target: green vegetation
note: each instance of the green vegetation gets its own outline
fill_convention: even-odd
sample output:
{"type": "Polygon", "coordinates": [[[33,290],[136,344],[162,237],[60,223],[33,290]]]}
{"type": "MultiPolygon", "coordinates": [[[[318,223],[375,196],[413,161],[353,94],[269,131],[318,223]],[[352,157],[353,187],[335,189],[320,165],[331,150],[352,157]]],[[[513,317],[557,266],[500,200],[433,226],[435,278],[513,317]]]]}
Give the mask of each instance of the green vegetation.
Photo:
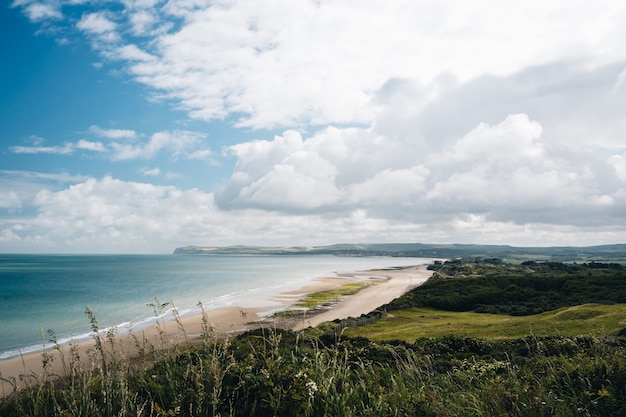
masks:
{"type": "Polygon", "coordinates": [[[609,245],[585,247],[515,247],[504,245],[442,244],[400,243],[386,243],[384,244],[337,244],[325,246],[264,247],[256,246],[242,246],[214,247],[188,246],[175,249],[174,254],[199,255],[219,254],[224,255],[325,255],[348,256],[386,256],[436,258],[482,257],[515,260],[589,261],[594,260],[605,262],[610,261],[626,261],[626,244],[609,245]]]}
{"type": "Polygon", "coordinates": [[[412,307],[428,307],[449,311],[471,311],[489,313],[516,315],[530,315],[565,307],[591,303],[626,303],[626,269],[619,264],[607,264],[595,263],[579,265],[550,262],[540,263],[530,261],[519,264],[503,264],[495,260],[471,261],[457,260],[443,264],[437,268],[437,273],[427,282],[403,297],[395,300],[386,307],[390,310],[402,309],[412,307]]]}
{"type": "Polygon", "coordinates": [[[312,309],[310,308],[314,308],[338,301],[342,297],[353,295],[365,287],[372,283],[369,281],[360,281],[356,282],[344,284],[339,287],[333,289],[311,293],[306,295],[303,300],[296,303],[295,307],[312,309]]]}
{"type": "Polygon", "coordinates": [[[333,289],[315,292],[305,295],[305,297],[294,304],[292,308],[274,314],[275,317],[292,317],[302,315],[304,311],[315,310],[329,306],[337,302],[343,297],[355,294],[362,289],[372,284],[371,280],[366,281],[361,281],[344,284],[338,287],[333,289]]]}
{"type": "Polygon", "coordinates": [[[518,338],[533,335],[540,337],[548,337],[554,335],[568,337],[580,335],[616,335],[626,327],[626,305],[606,305],[586,304],[584,305],[564,308],[531,316],[515,316],[469,312],[454,312],[425,308],[413,308],[391,312],[382,319],[372,324],[362,327],[347,328],[343,334],[352,337],[362,336],[374,341],[400,340],[411,343],[420,338],[441,337],[452,335],[490,340],[500,340],[518,338]]]}
{"type": "Polygon", "coordinates": [[[20,390],[16,381],[5,380],[16,392],[0,402],[0,416],[442,416],[591,416],[626,415],[626,307],[618,299],[626,273],[620,266],[595,264],[575,265],[530,263],[512,265],[493,260],[448,262],[437,266],[438,271],[428,283],[390,304],[387,317],[371,325],[346,329],[338,337],[330,331],[337,323],[330,323],[302,333],[273,329],[259,329],[230,340],[217,341],[205,319],[202,342],[194,347],[171,343],[164,334],[158,347],[137,339],[142,353],[132,361],[117,352],[113,333],[97,339],[96,352],[87,365],[74,348],[64,360],[66,379],[47,373],[36,378],[21,377],[30,387],[20,390]],[[502,300],[498,298],[506,288],[519,295],[502,300]],[[445,305],[456,310],[417,303],[445,305]],[[460,305],[470,306],[464,311],[456,307],[460,305]],[[492,309],[499,314],[483,312],[492,309]]]}

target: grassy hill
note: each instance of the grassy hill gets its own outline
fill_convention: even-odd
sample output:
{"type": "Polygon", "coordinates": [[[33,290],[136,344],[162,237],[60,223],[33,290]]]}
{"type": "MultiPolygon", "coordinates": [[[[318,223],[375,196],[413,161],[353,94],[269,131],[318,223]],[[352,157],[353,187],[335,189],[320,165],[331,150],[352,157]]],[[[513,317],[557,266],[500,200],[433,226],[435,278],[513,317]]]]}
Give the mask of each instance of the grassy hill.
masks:
{"type": "Polygon", "coordinates": [[[626,304],[611,305],[585,304],[579,306],[567,307],[535,315],[519,316],[470,312],[456,312],[418,307],[393,311],[380,320],[364,327],[354,327],[345,329],[343,335],[350,337],[366,337],[373,341],[400,341],[412,343],[421,338],[433,338],[450,336],[476,338],[494,341],[498,341],[532,336],[541,337],[557,336],[561,337],[588,336],[617,336],[626,326],[626,304]]]}

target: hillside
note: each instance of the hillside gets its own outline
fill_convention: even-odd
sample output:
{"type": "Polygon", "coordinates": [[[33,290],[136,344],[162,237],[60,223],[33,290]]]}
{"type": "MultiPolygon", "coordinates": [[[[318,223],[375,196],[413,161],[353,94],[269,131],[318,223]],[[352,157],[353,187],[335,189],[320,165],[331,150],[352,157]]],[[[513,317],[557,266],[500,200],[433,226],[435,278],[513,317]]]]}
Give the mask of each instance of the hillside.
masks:
{"type": "Polygon", "coordinates": [[[561,261],[584,261],[595,260],[607,262],[612,261],[626,261],[626,244],[622,244],[582,247],[517,247],[505,245],[442,244],[402,243],[374,243],[372,244],[339,244],[324,246],[289,246],[275,247],[253,246],[227,246],[223,247],[187,246],[175,249],[174,254],[203,255],[323,255],[350,256],[384,256],[407,257],[442,258],[477,257],[526,260],[535,259],[561,261]]]}

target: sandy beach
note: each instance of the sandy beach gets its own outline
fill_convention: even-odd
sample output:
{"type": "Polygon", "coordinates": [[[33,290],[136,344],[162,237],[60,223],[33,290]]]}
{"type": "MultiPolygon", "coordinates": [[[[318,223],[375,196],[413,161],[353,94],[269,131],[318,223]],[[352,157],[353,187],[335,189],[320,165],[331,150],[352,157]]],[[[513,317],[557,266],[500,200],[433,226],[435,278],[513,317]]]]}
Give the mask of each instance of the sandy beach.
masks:
{"type": "MultiPolygon", "coordinates": [[[[326,308],[304,313],[301,317],[288,320],[268,318],[263,309],[234,307],[222,308],[205,312],[205,323],[209,325],[212,333],[217,337],[231,336],[259,326],[287,328],[293,330],[299,330],[309,327],[314,327],[324,322],[358,316],[365,314],[391,301],[423,283],[432,275],[432,271],[427,270],[427,264],[407,268],[376,270],[346,274],[341,274],[337,277],[319,278],[301,289],[280,294],[274,299],[284,304],[286,310],[307,294],[335,288],[358,279],[369,279],[374,283],[353,295],[344,297],[326,308]]],[[[163,343],[163,334],[168,341],[193,343],[202,338],[203,328],[202,315],[194,315],[180,318],[179,322],[173,320],[151,327],[133,335],[115,335],[115,346],[117,354],[129,357],[136,355],[143,346],[151,344],[156,347],[163,343]]],[[[12,392],[12,387],[4,379],[14,379],[18,381],[25,376],[34,377],[43,373],[43,353],[33,353],[8,360],[0,361],[0,397],[8,395],[12,392]]],[[[47,351],[46,355],[52,358],[50,372],[61,376],[64,372],[63,362],[68,360],[71,346],[67,345],[47,351]]],[[[94,340],[74,344],[85,366],[89,366],[95,352],[94,340]]]]}

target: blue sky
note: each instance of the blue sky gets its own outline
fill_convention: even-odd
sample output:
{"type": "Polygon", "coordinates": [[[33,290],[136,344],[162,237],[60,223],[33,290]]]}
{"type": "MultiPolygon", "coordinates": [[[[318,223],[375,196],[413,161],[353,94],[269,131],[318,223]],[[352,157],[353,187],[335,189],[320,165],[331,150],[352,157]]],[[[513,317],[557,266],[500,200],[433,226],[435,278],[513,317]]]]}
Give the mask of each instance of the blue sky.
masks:
{"type": "Polygon", "coordinates": [[[530,1],[519,4],[449,0],[434,2],[398,0],[282,1],[128,0],[107,2],[84,0],[15,0],[2,5],[0,24],[4,41],[0,51],[0,252],[119,253],[167,253],[181,245],[318,245],[345,242],[487,243],[521,245],[587,245],[623,242],[626,230],[626,33],[626,5],[606,0],[575,6],[563,1],[530,1]]]}

